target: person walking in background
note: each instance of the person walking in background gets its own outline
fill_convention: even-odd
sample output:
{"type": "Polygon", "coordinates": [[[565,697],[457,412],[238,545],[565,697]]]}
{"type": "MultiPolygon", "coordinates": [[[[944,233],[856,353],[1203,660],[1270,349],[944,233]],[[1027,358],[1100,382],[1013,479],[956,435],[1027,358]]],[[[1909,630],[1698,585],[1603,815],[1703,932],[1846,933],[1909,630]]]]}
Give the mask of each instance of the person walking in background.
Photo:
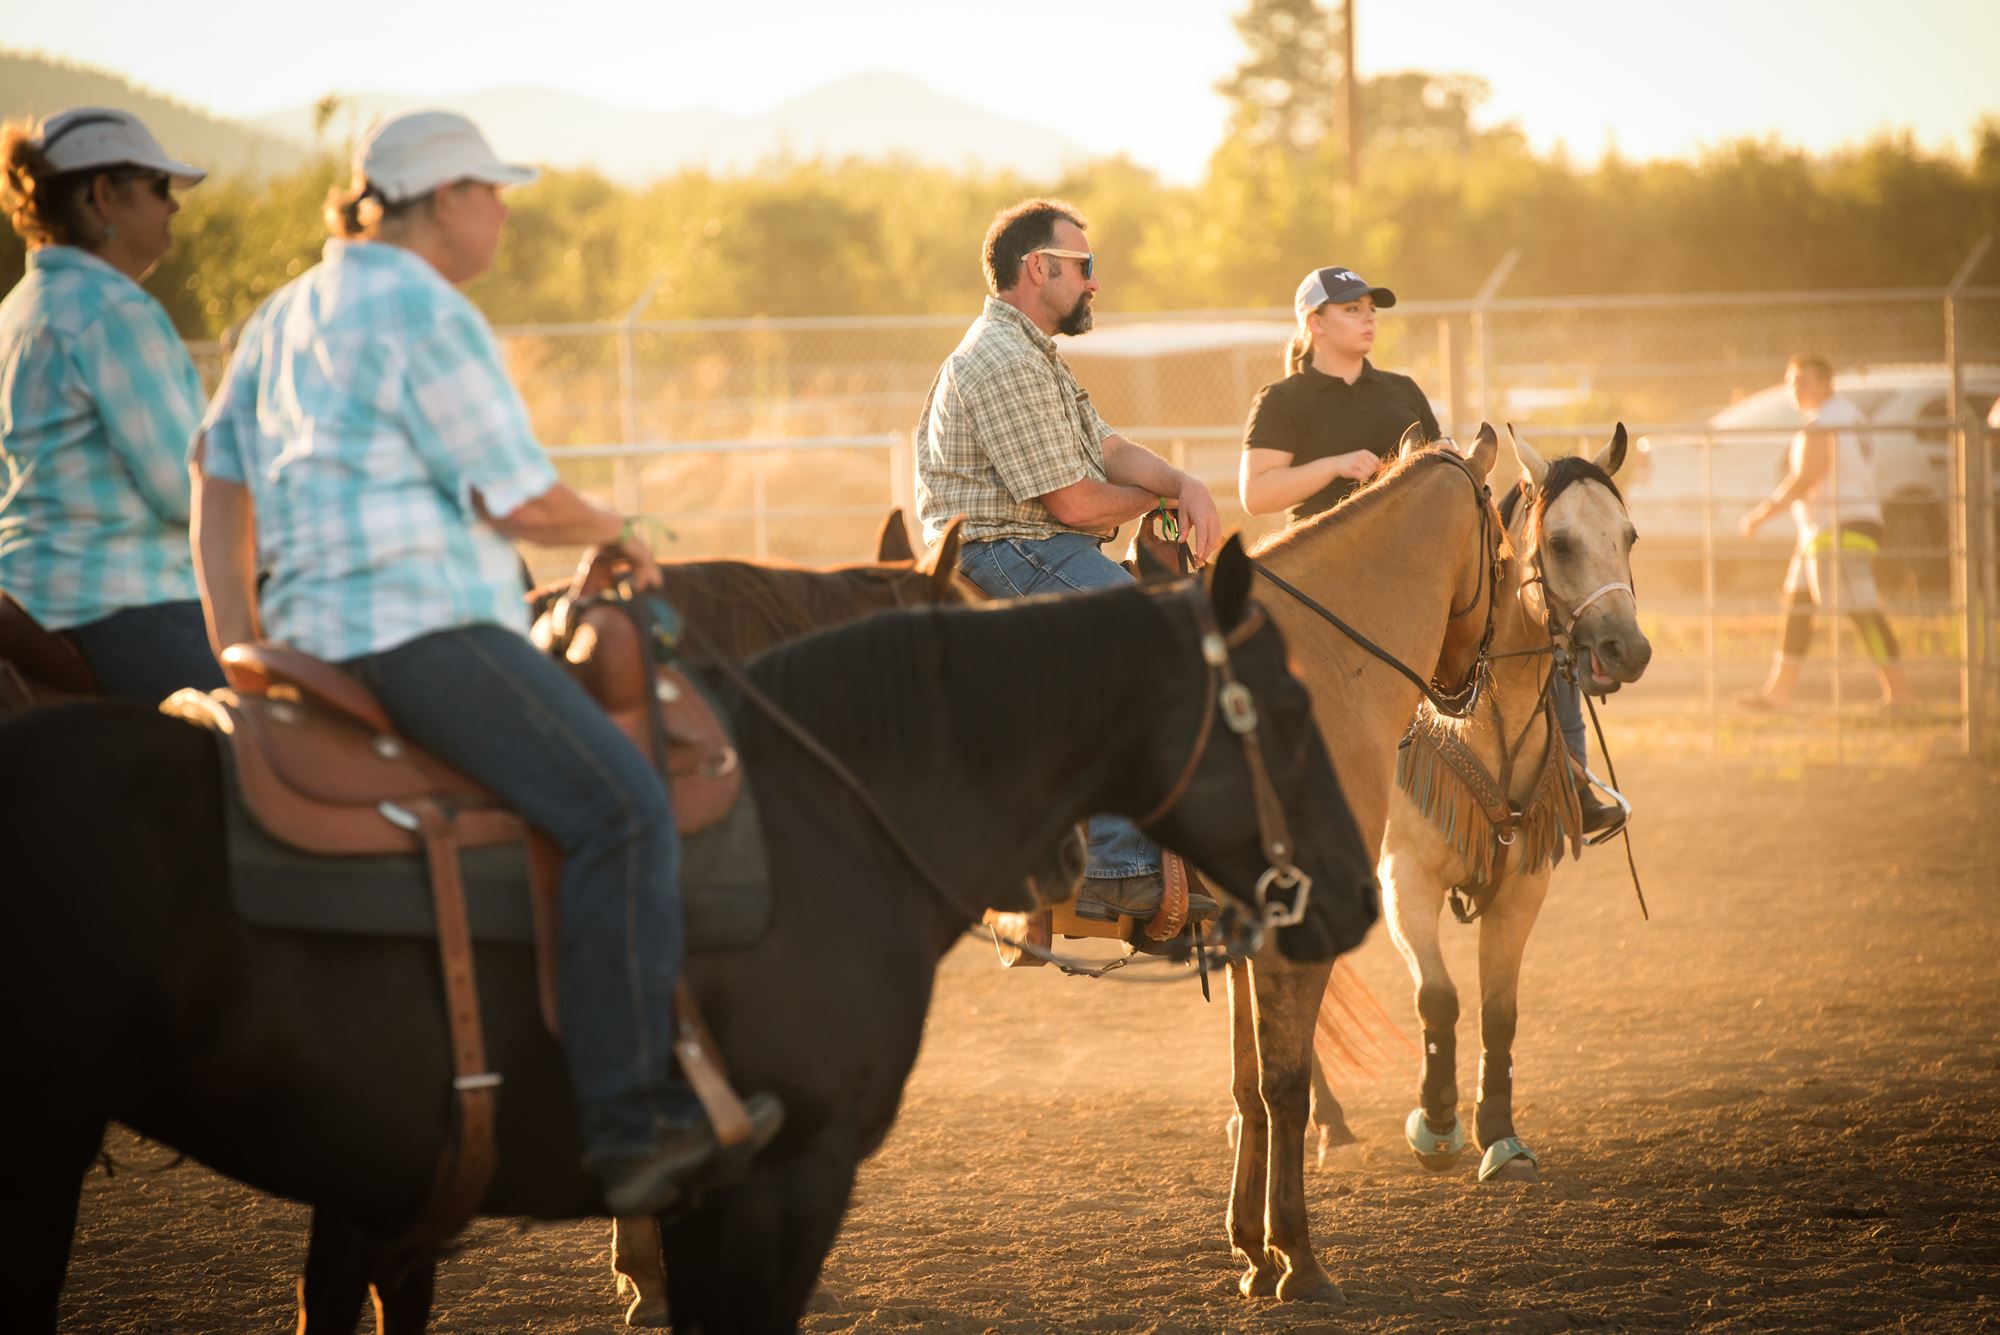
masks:
{"type": "Polygon", "coordinates": [[[64,632],[107,695],[153,704],[180,687],[220,687],[223,679],[204,632],[189,544],[190,490],[184,455],[203,406],[200,383],[189,353],[161,304],[138,285],[172,246],[171,220],[181,207],[173,192],[199,184],[205,172],[169,156],[137,117],[114,108],[84,107],[61,112],[36,126],[13,122],[0,131],[1,205],[29,249],[25,276],[0,305],[0,584],[46,630],[64,632]]]}
{"type": "MultiPolygon", "coordinates": [[[[689,1087],[672,1072],[673,998],[683,951],[677,827],[663,779],[567,672],[531,644],[513,540],[594,546],[596,560],[627,562],[639,587],[660,581],[650,549],[631,524],[566,487],[537,443],[484,316],[455,288],[491,267],[508,212],[499,187],[534,180],[534,170],[500,162],[472,122],[449,112],[416,112],[383,122],[357,147],[354,184],[328,201],[325,259],[271,296],[247,324],[195,444],[196,543],[202,592],[216,646],[271,637],[342,666],[376,695],[399,731],[504,798],[562,848],[560,990],[564,1045],[580,1116],[585,1158],[616,1215],[651,1214],[666,1206],[719,1147],[689,1087]],[[261,565],[270,578],[260,597],[253,580],[261,565]]],[[[755,1144],[775,1136],[782,1112],[768,1095],[748,1099],[755,1144]]]]}
{"type": "Polygon", "coordinates": [[[1755,710],[1789,706],[1811,639],[1814,608],[1833,606],[1850,615],[1875,666],[1885,709],[1908,705],[1909,691],[1894,634],[1881,610],[1872,566],[1882,539],[1882,516],[1870,461],[1862,447],[1860,431],[1867,423],[1859,408],[1836,391],[1830,364],[1820,356],[1793,356],[1786,368],[1786,384],[1806,423],[1790,442],[1786,473],[1775,492],[1745,513],[1739,527],[1746,538],[1788,506],[1799,537],[1783,585],[1786,619],[1779,648],[1763,686],[1737,695],[1736,703],[1755,710]]]}
{"type": "MultiPolygon", "coordinates": [[[[1426,395],[1411,377],[1378,369],[1369,359],[1377,333],[1377,311],[1395,306],[1394,291],[1371,285],[1347,267],[1331,266],[1308,273],[1295,292],[1297,327],[1286,356],[1286,377],[1258,391],[1246,425],[1239,471],[1239,498],[1248,514],[1283,513],[1295,525],[1330,509],[1368,480],[1396,451],[1404,431],[1416,423],[1430,441],[1442,434],[1426,395]]],[[[1623,807],[1600,800],[1586,779],[1588,744],[1578,687],[1560,674],[1551,689],[1566,742],[1577,768],[1585,834],[1614,830],[1625,818],[1623,807]]]]}
{"type": "MultiPolygon", "coordinates": [[[[989,292],[982,312],[938,372],[917,427],[917,508],[930,541],[958,514],[966,516],[960,570],[995,598],[1113,587],[1132,577],[1099,549],[1122,525],[1168,502],[1177,504],[1184,540],[1196,565],[1205,562],[1221,540],[1220,519],[1204,484],[1111,430],[1056,350],[1054,335],[1079,336],[1090,329],[1098,283],[1081,213],[1061,201],[1029,199],[998,214],[984,238],[983,261],[989,292]]],[[[1122,914],[1151,916],[1162,900],[1160,849],[1127,820],[1099,815],[1090,821],[1090,857],[1077,914],[1107,922],[1122,914]]],[[[1190,893],[1197,914],[1215,910],[1212,900],[1190,893]]]]}

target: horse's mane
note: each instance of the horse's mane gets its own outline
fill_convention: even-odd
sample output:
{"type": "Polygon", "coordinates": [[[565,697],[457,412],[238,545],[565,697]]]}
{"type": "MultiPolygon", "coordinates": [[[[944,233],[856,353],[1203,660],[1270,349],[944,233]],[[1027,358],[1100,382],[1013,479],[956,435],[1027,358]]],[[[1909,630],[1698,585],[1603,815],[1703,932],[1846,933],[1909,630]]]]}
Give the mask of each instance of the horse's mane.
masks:
{"type": "MultiPolygon", "coordinates": [[[[1623,504],[1622,494],[1610,475],[1590,459],[1580,456],[1560,456],[1550,461],[1544,484],[1536,495],[1534,517],[1538,527],[1548,507],[1564,490],[1578,482],[1591,481],[1604,486],[1623,504]]],[[[1500,501],[1500,511],[1503,523],[1511,529],[1530,484],[1524,478],[1506,493],[1500,501]]]]}
{"type": "Polygon", "coordinates": [[[987,764],[1049,735],[1048,718],[1124,717],[1133,682],[1094,668],[1136,646],[1164,665],[1173,654],[1173,622],[1156,610],[1157,596],[1133,586],[1058,597],[1033,598],[980,607],[931,605],[889,612],[785,643],[756,656],[748,666],[749,676],[837,754],[915,757],[951,752],[952,763],[977,773],[987,764]],[[1059,676],[1023,674],[1023,664],[1059,663],[1076,668],[1059,676]],[[1057,693],[1066,702],[1059,712],[1048,705],[1057,693]]]}
{"type": "Polygon", "coordinates": [[[1370,479],[1345,497],[1330,509],[1269,536],[1257,545],[1252,554],[1258,556],[1275,553],[1303,540],[1309,535],[1335,527],[1377,506],[1383,493],[1394,488],[1399,480],[1423,467],[1440,462],[1464,463],[1463,457],[1449,443],[1437,442],[1393,459],[1370,479]]]}
{"type": "Polygon", "coordinates": [[[854,566],[825,570],[722,560],[662,565],[666,599],[703,632],[720,653],[745,657],[786,639],[898,605],[902,601],[929,601],[923,589],[929,577],[904,566],[854,566]]]}

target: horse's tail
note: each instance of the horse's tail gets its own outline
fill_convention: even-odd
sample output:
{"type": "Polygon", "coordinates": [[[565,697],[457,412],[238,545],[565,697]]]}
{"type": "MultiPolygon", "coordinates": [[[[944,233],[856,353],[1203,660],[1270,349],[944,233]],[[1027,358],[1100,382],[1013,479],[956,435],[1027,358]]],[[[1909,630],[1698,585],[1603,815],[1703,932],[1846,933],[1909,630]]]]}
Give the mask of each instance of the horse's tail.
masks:
{"type": "Polygon", "coordinates": [[[1314,1035],[1314,1053],[1325,1076],[1357,1084],[1372,1082],[1400,1056],[1415,1064],[1422,1058],[1416,1043],[1404,1032],[1346,959],[1337,960],[1320,1003],[1314,1035]]]}

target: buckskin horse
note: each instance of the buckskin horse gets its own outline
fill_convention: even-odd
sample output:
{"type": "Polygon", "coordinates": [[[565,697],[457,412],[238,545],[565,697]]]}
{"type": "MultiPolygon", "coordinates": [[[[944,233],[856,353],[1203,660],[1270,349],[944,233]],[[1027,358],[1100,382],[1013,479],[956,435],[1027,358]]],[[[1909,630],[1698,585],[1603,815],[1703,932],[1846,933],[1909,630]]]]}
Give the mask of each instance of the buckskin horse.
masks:
{"type": "Polygon", "coordinates": [[[1460,1002],[1439,948],[1439,921],[1449,892],[1459,919],[1477,922],[1481,1051],[1475,1134],[1483,1153],[1478,1179],[1533,1180],[1539,1160],[1516,1134],[1513,1118],[1513,1054],[1521,960],[1557,861],[1581,847],[1577,791],[1548,694],[1558,655],[1574,658],[1576,680],[1585,691],[1604,695],[1642,676],[1652,649],[1637,623],[1629,555],[1637,536],[1613,480],[1626,454],[1623,424],[1595,459],[1560,458],[1548,463],[1509,429],[1525,481],[1504,498],[1502,511],[1515,557],[1501,586],[1492,649],[1494,668],[1482,709],[1461,722],[1426,711],[1402,755],[1381,864],[1389,929],[1412,974],[1424,1043],[1421,1106],[1410,1113],[1404,1135],[1426,1167],[1448,1168],[1467,1147],[1457,1110],[1456,1033],[1460,1002]]]}
{"type": "MultiPolygon", "coordinates": [[[[1043,602],[894,612],[773,650],[750,664],[749,678],[851,769],[915,854],[901,852],[861,801],[758,708],[722,692],[768,840],[771,927],[752,947],[689,960],[688,980],[740,1087],[773,1091],[788,1110],[783,1133],[740,1177],[668,1224],[665,1241],[677,1325],[711,1331],[792,1329],[845,1211],[857,1164],[887,1134],[919,1043],[938,959],[987,906],[1027,908],[1024,873],[1082,815],[1103,810],[1132,816],[1277,929],[1263,960],[1326,961],[1359,942],[1377,914],[1372,851],[1359,839],[1278,631],[1249,599],[1250,567],[1234,543],[1220,554],[1208,587],[1116,591],[1043,602]],[[1310,880],[1294,915],[1270,918],[1258,889],[1293,879],[1281,860],[1310,880]],[[1064,689],[1022,693],[1020,683],[1061,679],[1064,689]],[[960,872],[942,882],[918,863],[960,872]]],[[[24,1150],[0,1182],[0,1300],[16,1329],[53,1331],[82,1179],[111,1119],[260,1189],[331,1209],[392,1235],[425,1198],[449,1125],[443,1106],[453,1070],[431,944],[253,928],[234,912],[227,883],[221,763],[212,738],[176,719],[110,702],[27,710],[0,723],[0,844],[9,852],[12,920],[0,946],[0,1054],[23,1097],[0,1103],[0,1139],[24,1150]]],[[[542,1023],[529,951],[480,946],[478,960],[489,1060],[504,1076],[497,1165],[481,1211],[552,1219],[603,1215],[601,1196],[584,1171],[561,1057],[542,1023]]]]}
{"type": "MultiPolygon", "coordinates": [[[[1371,864],[1382,846],[1398,742],[1428,686],[1417,672],[1457,686],[1448,698],[1464,702],[1483,681],[1505,554],[1504,533],[1486,483],[1499,448],[1493,428],[1484,424],[1467,456],[1448,444],[1425,446],[1416,428],[1405,434],[1395,461],[1336,508],[1267,540],[1256,556],[1264,603],[1290,644],[1371,864]]],[[[1333,962],[1268,950],[1228,968],[1234,1101],[1240,1120],[1227,1230],[1242,1269],[1240,1292],[1289,1300],[1339,1301],[1339,1290],[1313,1253],[1305,1205],[1304,1154],[1314,1035],[1333,962]]]]}

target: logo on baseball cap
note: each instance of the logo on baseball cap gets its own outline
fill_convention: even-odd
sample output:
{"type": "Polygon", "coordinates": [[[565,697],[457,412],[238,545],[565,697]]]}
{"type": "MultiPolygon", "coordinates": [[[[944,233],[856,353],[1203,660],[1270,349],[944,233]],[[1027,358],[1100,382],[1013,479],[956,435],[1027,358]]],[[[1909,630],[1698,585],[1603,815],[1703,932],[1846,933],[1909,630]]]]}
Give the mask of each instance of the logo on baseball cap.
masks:
{"type": "Polygon", "coordinates": [[[1301,322],[1308,313],[1329,302],[1342,303],[1356,300],[1365,295],[1372,296],[1378,309],[1396,305],[1396,296],[1390,289],[1372,286],[1350,269],[1336,266],[1318,269],[1307,275],[1300,285],[1295,296],[1295,311],[1301,322]]]}
{"type": "Polygon", "coordinates": [[[206,171],[170,157],[143,123],[131,113],[115,108],[90,106],[66,110],[44,120],[35,146],[58,173],[123,166],[134,166],[163,172],[178,188],[190,188],[205,179],[206,171]]]}
{"type": "Polygon", "coordinates": [[[444,111],[419,111],[396,116],[375,126],[357,147],[353,167],[390,203],[402,203],[459,181],[472,180],[495,185],[525,184],[538,178],[539,169],[501,162],[477,127],[466,116],[444,111]]]}

